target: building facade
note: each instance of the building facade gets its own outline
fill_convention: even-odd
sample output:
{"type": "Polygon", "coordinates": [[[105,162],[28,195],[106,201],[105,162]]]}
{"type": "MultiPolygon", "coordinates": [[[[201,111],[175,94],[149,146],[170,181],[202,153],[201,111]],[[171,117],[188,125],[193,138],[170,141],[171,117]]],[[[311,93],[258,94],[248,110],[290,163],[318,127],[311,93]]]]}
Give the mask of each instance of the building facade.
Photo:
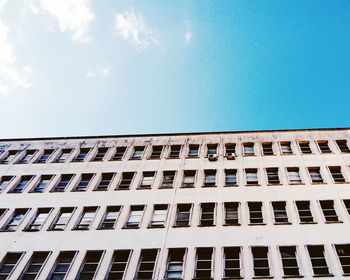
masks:
{"type": "Polygon", "coordinates": [[[302,278],[347,279],[350,274],[350,129],[301,130],[116,136],[0,140],[0,279],[264,279],[302,278]]]}

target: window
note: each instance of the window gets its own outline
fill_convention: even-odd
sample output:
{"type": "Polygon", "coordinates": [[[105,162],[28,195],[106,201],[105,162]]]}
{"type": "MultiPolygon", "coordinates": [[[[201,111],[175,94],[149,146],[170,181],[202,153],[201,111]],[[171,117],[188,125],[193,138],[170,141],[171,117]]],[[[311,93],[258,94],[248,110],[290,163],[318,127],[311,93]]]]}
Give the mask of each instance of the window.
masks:
{"type": "Polygon", "coordinates": [[[133,153],[131,157],[132,160],[141,160],[142,158],[143,153],[145,148],[144,146],[135,146],[134,149],[133,153]]]}
{"type": "Polygon", "coordinates": [[[30,162],[33,158],[34,156],[37,152],[37,150],[25,150],[25,151],[22,157],[17,163],[22,164],[26,164],[30,162]]]}
{"type": "Polygon", "coordinates": [[[258,178],[258,173],[257,169],[247,169],[245,170],[246,178],[246,185],[259,185],[258,178]]]}
{"type": "Polygon", "coordinates": [[[224,275],[222,275],[226,278],[232,279],[232,278],[236,279],[243,278],[241,272],[242,266],[240,257],[241,253],[241,248],[239,247],[225,247],[224,250],[224,275]]]}
{"type": "Polygon", "coordinates": [[[155,178],[155,174],[157,174],[153,171],[151,172],[143,172],[143,176],[141,182],[139,186],[139,189],[151,189],[152,186],[155,178]]]}
{"type": "Polygon", "coordinates": [[[54,151],[53,149],[44,149],[43,153],[36,161],[36,163],[47,163],[54,151]]]}
{"type": "Polygon", "coordinates": [[[262,147],[263,155],[266,156],[270,155],[274,155],[273,146],[272,148],[272,143],[270,142],[264,142],[266,143],[262,143],[262,147]]]}
{"type": "Polygon", "coordinates": [[[84,162],[91,149],[92,148],[81,148],[78,155],[74,158],[73,162],[84,162]]]}
{"type": "Polygon", "coordinates": [[[274,222],[277,224],[284,224],[289,223],[288,216],[286,208],[286,202],[284,201],[280,201],[276,202],[272,202],[272,205],[274,217],[274,222]]]}
{"type": "Polygon", "coordinates": [[[313,270],[314,276],[326,275],[330,275],[328,265],[325,258],[324,251],[324,246],[322,245],[308,245],[307,248],[310,258],[313,270]]]}
{"type": "Polygon", "coordinates": [[[235,155],[236,153],[236,144],[234,143],[228,143],[226,144],[225,145],[225,155],[226,157],[231,155],[235,155]]]}
{"type": "Polygon", "coordinates": [[[216,156],[217,155],[217,151],[218,145],[216,144],[208,144],[207,147],[207,155],[208,157],[212,155],[212,156],[216,156]]]}
{"type": "Polygon", "coordinates": [[[142,249],[141,252],[136,273],[134,279],[142,280],[143,279],[148,279],[146,280],[154,279],[154,272],[156,264],[157,254],[158,256],[158,249],[142,249]]]}
{"type": "Polygon", "coordinates": [[[150,156],[150,159],[159,159],[161,158],[162,150],[163,152],[163,147],[162,145],[158,145],[156,146],[152,146],[152,152],[150,156]]]}
{"type": "Polygon", "coordinates": [[[329,141],[318,141],[317,143],[321,152],[321,153],[325,154],[323,153],[332,153],[332,152],[329,147],[328,142],[329,141]]]}
{"type": "Polygon", "coordinates": [[[280,143],[281,147],[281,153],[284,155],[293,154],[293,151],[291,146],[291,142],[282,142],[280,143]]]}
{"type": "Polygon", "coordinates": [[[53,208],[39,208],[34,216],[28,225],[25,230],[28,231],[40,231],[42,228],[47,219],[53,208]]]}
{"type": "Polygon", "coordinates": [[[184,259],[186,251],[186,249],[184,248],[172,248],[174,249],[169,249],[168,254],[166,269],[164,279],[183,279],[184,263],[184,259]]]}
{"type": "Polygon", "coordinates": [[[350,215],[350,200],[348,199],[344,200],[343,199],[344,204],[349,215],[350,215]]]}
{"type": "Polygon", "coordinates": [[[308,169],[312,183],[315,184],[321,184],[323,183],[323,179],[321,174],[320,172],[320,168],[318,167],[309,167],[308,169]]]}
{"type": "Polygon", "coordinates": [[[0,220],[2,217],[5,213],[5,211],[6,213],[8,209],[4,208],[0,208],[0,220]]]}
{"type": "Polygon", "coordinates": [[[126,190],[130,189],[131,184],[135,174],[135,172],[123,172],[122,174],[122,178],[120,182],[118,187],[116,188],[119,190],[126,190]]]}
{"type": "Polygon", "coordinates": [[[187,187],[194,187],[195,181],[196,171],[194,170],[185,170],[184,173],[183,181],[182,183],[182,187],[186,188],[187,187]]]}
{"type": "Polygon", "coordinates": [[[196,251],[196,258],[194,275],[194,279],[213,279],[212,276],[212,270],[213,262],[212,260],[214,248],[197,248],[196,251]]]}
{"type": "Polygon", "coordinates": [[[0,264],[0,279],[8,279],[19,262],[24,253],[22,252],[10,252],[6,254],[4,258],[0,264]]]}
{"type": "Polygon", "coordinates": [[[330,172],[335,183],[341,183],[346,182],[346,181],[342,173],[341,168],[340,166],[331,166],[333,167],[329,167],[330,172]]]}
{"type": "Polygon", "coordinates": [[[130,207],[130,211],[128,219],[124,227],[125,228],[139,228],[141,224],[144,211],[145,207],[144,205],[135,205],[137,206],[132,206],[130,207]]]}
{"type": "Polygon", "coordinates": [[[126,151],[126,147],[118,147],[117,146],[116,151],[111,160],[122,160],[126,151]]]}
{"type": "Polygon", "coordinates": [[[60,154],[58,158],[57,158],[55,162],[59,163],[63,163],[66,162],[71,153],[72,153],[73,149],[62,149],[60,154]]]}
{"type": "Polygon", "coordinates": [[[149,226],[152,227],[164,227],[166,221],[168,209],[168,205],[154,205],[153,216],[152,214],[152,219],[149,226]]]}
{"type": "Polygon", "coordinates": [[[113,255],[112,260],[110,265],[106,276],[106,280],[124,279],[126,273],[127,267],[131,254],[131,250],[116,250],[113,255]]]}
{"type": "Polygon", "coordinates": [[[214,226],[215,224],[215,203],[201,203],[201,207],[200,226],[214,226]]]}
{"type": "Polygon", "coordinates": [[[52,223],[50,227],[50,230],[63,230],[65,229],[73,214],[75,210],[75,208],[71,207],[64,207],[62,208],[61,208],[59,213],[56,217],[52,223]]]}
{"type": "Polygon", "coordinates": [[[170,147],[170,151],[169,158],[179,158],[181,149],[181,145],[171,145],[170,147]]]}
{"type": "Polygon", "coordinates": [[[350,150],[347,144],[347,140],[336,140],[336,142],[340,151],[343,153],[350,153],[350,150]]]}
{"type": "Polygon", "coordinates": [[[226,202],[224,203],[225,215],[225,219],[224,224],[227,225],[240,225],[239,216],[239,202],[226,202]]]}
{"type": "Polygon", "coordinates": [[[87,251],[83,262],[75,279],[77,280],[90,279],[94,279],[96,273],[103,255],[103,251],[87,251]]]}
{"type": "Polygon", "coordinates": [[[18,208],[17,210],[16,208],[11,216],[2,228],[2,231],[16,231],[26,215],[29,211],[29,209],[27,208],[18,208]]]}
{"type": "Polygon", "coordinates": [[[313,223],[314,221],[314,220],[310,207],[310,201],[296,201],[296,204],[300,221],[300,223],[313,223]]]}
{"type": "Polygon", "coordinates": [[[270,271],[268,253],[268,247],[264,247],[263,246],[259,247],[253,247],[251,248],[253,257],[253,264],[254,276],[257,277],[271,276],[270,271]]]}
{"type": "Polygon", "coordinates": [[[264,222],[262,210],[262,202],[248,202],[249,214],[249,220],[250,224],[264,224],[264,222]]]}
{"type": "Polygon", "coordinates": [[[74,188],[72,191],[86,191],[89,186],[90,183],[95,174],[91,174],[90,173],[86,174],[81,174],[81,175],[80,179],[78,183],[74,188]]]}
{"type": "Polygon", "coordinates": [[[105,213],[101,223],[99,227],[99,229],[112,229],[114,228],[120,214],[121,208],[121,206],[108,206],[105,213]]]}
{"type": "Polygon", "coordinates": [[[4,157],[0,160],[0,164],[7,164],[11,163],[16,156],[17,156],[20,151],[18,150],[9,150],[6,156],[4,157]]]}
{"type": "Polygon", "coordinates": [[[301,276],[297,259],[296,252],[296,247],[294,246],[280,246],[279,249],[281,255],[284,277],[296,277],[301,276]]]}
{"type": "Polygon", "coordinates": [[[278,168],[266,168],[266,170],[268,182],[269,185],[279,185],[280,183],[279,175],[278,172],[278,168]]]}
{"type": "Polygon", "coordinates": [[[174,171],[164,171],[163,174],[163,179],[162,183],[160,187],[163,188],[172,188],[173,186],[176,172],[174,171]]]}
{"type": "Polygon", "coordinates": [[[95,189],[97,191],[107,191],[115,175],[115,173],[102,173],[101,178],[95,189]]]}
{"type": "Polygon", "coordinates": [[[193,144],[189,145],[189,148],[187,157],[192,158],[197,158],[199,155],[199,145],[198,145],[193,144]]]}
{"type": "Polygon", "coordinates": [[[243,155],[246,156],[253,156],[255,155],[254,144],[255,143],[243,143],[243,155]]]}
{"type": "Polygon", "coordinates": [[[299,142],[299,146],[302,154],[312,154],[312,149],[311,151],[310,145],[308,141],[302,141],[304,142],[299,142]]]}
{"type": "Polygon", "coordinates": [[[190,225],[190,221],[192,209],[192,204],[178,204],[177,207],[176,218],[174,226],[179,227],[185,227],[190,225]]]}
{"type": "Polygon", "coordinates": [[[30,192],[35,193],[43,193],[54,177],[54,175],[42,175],[39,180],[37,184],[32,188],[30,192]]]}
{"type": "Polygon", "coordinates": [[[299,169],[298,167],[289,167],[291,168],[287,168],[288,177],[289,181],[289,184],[302,184],[302,180],[300,176],[299,169]]]}
{"type": "Polygon", "coordinates": [[[93,161],[103,161],[109,149],[108,147],[99,147],[97,150],[97,152],[95,156],[92,160],[93,161]]]}
{"type": "Polygon", "coordinates": [[[74,176],[73,174],[63,174],[62,176],[61,174],[60,180],[57,184],[51,191],[52,192],[64,192],[67,187],[72,180],[74,176]]]}
{"type": "Polygon", "coordinates": [[[21,176],[20,180],[19,181],[9,192],[10,193],[22,193],[34,177],[35,176],[30,175],[28,176],[21,176]]]}
{"type": "Polygon", "coordinates": [[[4,190],[5,190],[12,180],[13,180],[14,176],[1,176],[0,179],[0,193],[4,190]]]}
{"type": "Polygon", "coordinates": [[[349,273],[350,275],[350,246],[349,244],[345,244],[343,245],[335,245],[335,248],[341,265],[343,270],[343,273],[348,275],[349,273]]]}
{"type": "Polygon", "coordinates": [[[339,220],[338,216],[334,207],[334,201],[332,200],[321,200],[320,203],[322,210],[323,215],[326,222],[339,222],[339,220]]]}
{"type": "Polygon", "coordinates": [[[84,207],[83,211],[79,219],[74,228],[74,230],[88,230],[90,227],[93,221],[95,216],[98,209],[98,207],[84,207]]]}
{"type": "Polygon", "coordinates": [[[215,187],[216,183],[216,170],[204,170],[204,187],[215,187]]]}
{"type": "Polygon", "coordinates": [[[56,261],[48,278],[48,280],[65,279],[66,276],[71,266],[77,251],[62,251],[58,256],[56,261]]]}
{"type": "Polygon", "coordinates": [[[237,170],[233,169],[226,169],[225,172],[225,186],[229,187],[230,186],[237,186],[237,170]]]}
{"type": "Polygon", "coordinates": [[[50,252],[34,252],[31,257],[29,261],[21,274],[20,279],[21,280],[26,280],[37,279],[48,258],[50,254],[50,252]]]}

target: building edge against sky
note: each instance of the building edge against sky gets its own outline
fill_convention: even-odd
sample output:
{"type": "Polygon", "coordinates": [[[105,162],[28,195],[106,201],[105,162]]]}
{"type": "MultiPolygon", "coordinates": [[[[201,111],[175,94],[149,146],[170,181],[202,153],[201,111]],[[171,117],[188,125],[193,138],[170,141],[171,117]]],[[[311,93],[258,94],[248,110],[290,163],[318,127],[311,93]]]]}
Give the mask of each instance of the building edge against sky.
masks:
{"type": "Polygon", "coordinates": [[[340,279],[350,275],[350,128],[345,128],[197,133],[76,137],[62,137],[0,140],[0,276],[5,279],[72,279],[234,279],[271,278],[280,279],[284,277],[312,279],[321,276],[327,279],[340,279]]]}

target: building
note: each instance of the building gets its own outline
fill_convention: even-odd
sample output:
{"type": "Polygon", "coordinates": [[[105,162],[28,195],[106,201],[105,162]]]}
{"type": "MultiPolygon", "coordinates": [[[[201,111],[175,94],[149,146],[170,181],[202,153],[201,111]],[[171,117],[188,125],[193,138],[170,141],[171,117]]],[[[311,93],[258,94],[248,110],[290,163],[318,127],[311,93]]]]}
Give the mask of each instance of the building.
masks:
{"type": "Polygon", "coordinates": [[[24,139],[0,139],[0,279],[235,279],[302,278],[345,279],[350,273],[350,129],[314,129],[300,130],[147,135],[24,139]]]}

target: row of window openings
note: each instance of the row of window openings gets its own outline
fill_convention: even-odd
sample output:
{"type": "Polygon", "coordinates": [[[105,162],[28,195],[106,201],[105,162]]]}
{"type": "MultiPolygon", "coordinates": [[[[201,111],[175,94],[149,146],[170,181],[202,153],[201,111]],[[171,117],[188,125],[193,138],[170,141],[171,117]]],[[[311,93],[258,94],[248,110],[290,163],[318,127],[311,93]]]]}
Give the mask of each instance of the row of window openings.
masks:
{"type": "MultiPolygon", "coordinates": [[[[222,251],[223,256],[222,277],[226,279],[239,279],[244,277],[243,264],[243,247],[235,247],[224,247],[222,251]]],[[[215,248],[209,247],[195,248],[193,279],[213,279],[214,272],[215,248]]],[[[300,254],[300,249],[296,246],[278,246],[281,269],[284,277],[302,277],[300,254]]],[[[187,248],[169,248],[167,254],[163,279],[184,279],[187,254],[187,248]]],[[[155,273],[160,254],[160,249],[141,249],[133,279],[155,279],[155,273]]],[[[333,276],[327,260],[328,254],[324,245],[309,245],[305,246],[314,277],[333,276]]],[[[266,246],[250,246],[253,273],[254,277],[273,277],[271,266],[270,248],[266,246]]],[[[108,280],[117,279],[125,279],[133,251],[128,249],[114,251],[104,278],[108,280]]],[[[77,274],[74,279],[94,279],[101,265],[105,251],[99,250],[86,252],[77,274]]],[[[46,279],[52,280],[61,279],[66,279],[79,251],[60,251],[46,279]]],[[[31,279],[37,279],[49,259],[51,252],[43,251],[37,251],[32,254],[21,273],[18,279],[22,280],[31,279]]],[[[25,253],[21,252],[8,252],[0,263],[0,279],[7,279],[15,270],[25,253]]],[[[337,244],[333,246],[344,276],[350,275],[350,244],[337,244]]]]}
{"type": "MultiPolygon", "coordinates": [[[[0,164],[6,164],[13,163],[24,164],[32,162],[39,163],[55,162],[60,163],[66,162],[70,157],[74,150],[73,148],[65,148],[58,152],[54,149],[45,149],[39,153],[39,150],[29,149],[23,151],[19,150],[9,150],[0,154],[0,164]]],[[[74,162],[84,162],[94,150],[93,148],[80,148],[79,151],[71,161],[74,162]]],[[[110,147],[98,147],[90,161],[104,161],[107,157],[110,147]]],[[[165,146],[161,145],[154,145],[148,159],[160,159],[165,151],[165,146]]],[[[242,156],[253,156],[257,155],[254,142],[243,143],[243,147],[242,156]]],[[[219,144],[207,144],[206,154],[209,159],[215,160],[219,154],[218,152],[219,144]]],[[[142,159],[145,153],[146,146],[135,146],[129,159],[133,160],[142,159]]],[[[295,154],[290,141],[280,142],[280,153],[283,155],[295,154]]],[[[170,149],[167,158],[180,158],[182,149],[182,145],[170,145],[170,149]]],[[[232,143],[230,144],[225,144],[225,156],[229,159],[234,159],[236,155],[236,144],[232,143]]],[[[127,147],[117,147],[109,160],[122,160],[127,150],[127,147]]],[[[187,157],[191,158],[195,158],[199,157],[200,151],[200,145],[189,145],[187,153],[187,157]]],[[[277,154],[273,148],[273,142],[262,143],[262,155],[273,155],[277,154]]],[[[324,154],[333,153],[329,145],[329,141],[317,141],[319,151],[324,154]]],[[[314,154],[310,147],[310,142],[298,142],[301,154],[314,154]]],[[[339,151],[343,153],[350,153],[350,150],[346,140],[336,140],[339,151]]]]}
{"type": "MultiPolygon", "coordinates": [[[[48,187],[56,176],[54,175],[41,175],[36,181],[30,192],[39,193],[44,192],[48,187]]],[[[11,193],[22,193],[34,179],[35,175],[22,175],[8,192],[11,193]]],[[[108,190],[117,173],[102,173],[94,189],[97,191],[104,191],[108,190]]],[[[80,176],[79,180],[71,191],[87,191],[96,174],[90,173],[85,173],[80,176]]],[[[75,174],[63,174],[51,189],[51,192],[64,192],[73,180],[75,174]]],[[[146,171],[142,173],[142,177],[139,184],[138,189],[150,189],[154,183],[156,175],[156,171],[146,171]]],[[[279,168],[265,168],[267,185],[281,185],[280,174],[279,168]]],[[[245,169],[245,183],[247,186],[252,185],[259,185],[259,173],[257,168],[245,169]]],[[[116,189],[125,190],[130,188],[133,182],[136,172],[124,172],[116,189]]],[[[291,167],[286,169],[288,177],[288,184],[304,184],[298,167],[291,167]]],[[[196,182],[197,170],[185,170],[184,172],[181,187],[194,187],[196,182]]],[[[204,178],[203,187],[211,187],[217,185],[217,170],[204,170],[204,178]]],[[[321,172],[320,167],[307,167],[310,178],[312,184],[321,184],[325,182],[321,172]]],[[[334,183],[346,183],[347,181],[343,175],[341,166],[332,166],[328,168],[334,183]]],[[[160,188],[172,188],[175,180],[176,171],[163,171],[163,176],[160,188]]],[[[238,186],[238,177],[236,169],[225,169],[225,186],[238,186]]],[[[15,176],[2,176],[0,179],[0,193],[8,187],[15,178],[15,176]]]]}
{"type": "MultiPolygon", "coordinates": [[[[224,202],[224,218],[223,225],[241,225],[241,206],[239,202],[224,202]]],[[[193,214],[193,204],[177,204],[175,219],[173,227],[190,227],[193,214]]],[[[214,203],[200,203],[200,209],[199,226],[215,226],[217,218],[216,209],[218,204],[214,203]]],[[[98,229],[114,229],[122,210],[122,206],[108,206],[99,224],[98,229]]],[[[43,227],[54,208],[39,208],[23,231],[40,231],[43,227]]],[[[88,230],[93,222],[98,211],[99,207],[95,206],[93,207],[85,207],[79,217],[72,230],[88,230]]],[[[315,210],[312,210],[312,204],[308,201],[296,201],[295,204],[299,219],[300,224],[317,223],[314,216],[315,210]]],[[[146,207],[145,205],[132,205],[123,228],[140,228],[143,219],[146,207]]],[[[55,217],[48,230],[64,230],[77,208],[71,207],[63,207],[55,217]]],[[[14,210],[1,229],[1,231],[16,231],[30,210],[29,208],[19,208],[14,210]]],[[[164,227],[167,221],[169,213],[169,205],[165,204],[154,205],[151,221],[147,227],[164,227]]],[[[266,225],[262,202],[247,202],[249,217],[249,225],[266,225]]],[[[324,222],[329,223],[337,223],[341,222],[339,217],[333,200],[319,200],[320,209],[323,215],[324,222]]],[[[271,202],[274,224],[291,224],[287,209],[287,203],[284,201],[271,202]]],[[[350,216],[350,200],[343,200],[344,205],[350,216]]],[[[4,216],[8,209],[0,208],[0,217],[4,216]]]]}

